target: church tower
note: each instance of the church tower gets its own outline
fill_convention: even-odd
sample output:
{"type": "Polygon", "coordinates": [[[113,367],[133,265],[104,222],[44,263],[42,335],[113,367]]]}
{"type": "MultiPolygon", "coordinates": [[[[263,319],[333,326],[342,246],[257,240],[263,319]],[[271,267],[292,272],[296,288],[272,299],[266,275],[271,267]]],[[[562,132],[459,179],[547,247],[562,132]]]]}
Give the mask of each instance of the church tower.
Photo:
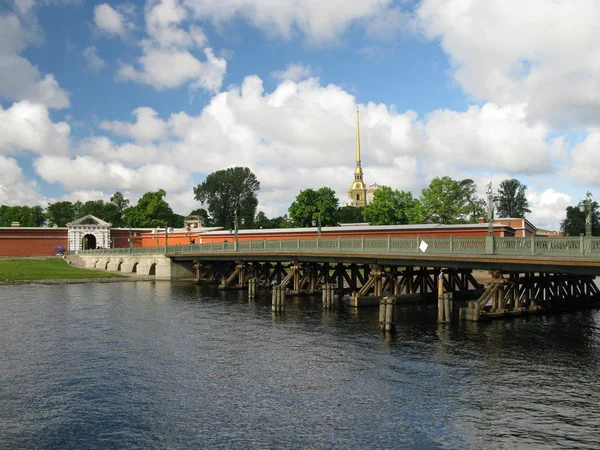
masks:
{"type": "Polygon", "coordinates": [[[363,173],[361,165],[360,144],[360,134],[359,111],[357,106],[357,117],[356,140],[356,166],[354,170],[354,180],[348,191],[349,199],[348,205],[358,207],[362,207],[366,206],[367,189],[363,179],[363,173]]]}

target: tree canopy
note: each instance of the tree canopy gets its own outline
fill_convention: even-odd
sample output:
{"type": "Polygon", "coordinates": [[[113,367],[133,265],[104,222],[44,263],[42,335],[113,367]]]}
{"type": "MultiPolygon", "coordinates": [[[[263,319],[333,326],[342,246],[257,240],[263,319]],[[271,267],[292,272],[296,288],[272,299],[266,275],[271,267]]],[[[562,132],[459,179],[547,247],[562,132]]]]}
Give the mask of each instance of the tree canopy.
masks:
{"type": "Polygon", "coordinates": [[[363,217],[372,225],[385,225],[414,223],[417,213],[416,209],[419,205],[419,201],[413,198],[412,194],[409,192],[394,190],[387,186],[381,186],[374,194],[373,201],[364,208],[363,217]]]}
{"type": "Polygon", "coordinates": [[[62,201],[51,204],[47,207],[46,214],[47,221],[49,226],[65,227],[67,223],[71,222],[76,218],[75,215],[73,203],[66,201],[62,201]]]}
{"type": "Polygon", "coordinates": [[[252,227],[258,203],[257,192],[260,188],[260,183],[254,174],[247,167],[235,167],[214,172],[208,175],[205,181],[194,188],[195,199],[203,204],[207,205],[208,211],[212,218],[215,226],[222,226],[226,228],[233,228],[235,214],[237,213],[239,219],[245,221],[247,227],[252,227]]]}
{"type": "Polygon", "coordinates": [[[526,198],[526,194],[527,186],[521,183],[516,179],[508,179],[501,182],[496,197],[498,213],[498,217],[513,218],[524,218],[527,213],[531,213],[528,202],[526,198]]]}
{"type": "Polygon", "coordinates": [[[363,208],[352,206],[343,206],[338,208],[338,219],[340,224],[357,223],[361,223],[365,220],[363,216],[363,208]]]}
{"type": "Polygon", "coordinates": [[[43,225],[45,220],[45,216],[41,206],[35,206],[31,207],[27,206],[12,206],[0,205],[0,227],[9,227],[13,222],[17,222],[24,227],[39,227],[43,225]]]}
{"type": "MultiPolygon", "coordinates": [[[[581,212],[578,206],[570,206],[566,208],[566,217],[561,223],[561,231],[568,236],[578,236],[585,233],[585,228],[586,212],[581,212]]],[[[600,213],[597,202],[592,202],[593,207],[592,220],[592,235],[596,236],[600,235],[600,213]]]]}
{"type": "Polygon", "coordinates": [[[450,224],[476,222],[480,216],[485,216],[486,212],[485,201],[475,195],[476,189],[475,183],[470,179],[466,179],[458,181],[447,176],[434,178],[428,187],[422,190],[422,194],[420,198],[421,207],[421,213],[425,222],[431,223],[450,224]]]}
{"type": "Polygon", "coordinates": [[[334,226],[339,223],[338,216],[338,209],[339,201],[336,197],[334,191],[328,187],[322,187],[316,191],[312,189],[302,190],[293,203],[289,207],[289,214],[294,224],[300,227],[308,227],[312,226],[312,222],[320,220],[322,226],[334,226]]]}
{"type": "Polygon", "coordinates": [[[163,199],[167,192],[160,188],[157,192],[146,192],[139,200],[136,206],[127,208],[124,212],[124,220],[127,225],[133,227],[163,227],[166,225],[174,227],[178,227],[183,226],[183,216],[174,213],[168,203],[163,199]]]}

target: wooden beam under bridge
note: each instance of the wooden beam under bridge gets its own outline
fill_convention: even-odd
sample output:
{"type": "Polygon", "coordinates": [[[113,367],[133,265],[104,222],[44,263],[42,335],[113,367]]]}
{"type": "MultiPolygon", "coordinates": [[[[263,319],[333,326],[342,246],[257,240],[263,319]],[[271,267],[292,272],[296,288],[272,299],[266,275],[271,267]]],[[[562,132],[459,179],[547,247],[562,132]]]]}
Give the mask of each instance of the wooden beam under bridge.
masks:
{"type": "Polygon", "coordinates": [[[467,307],[461,308],[459,314],[462,319],[476,321],[545,312],[558,312],[594,308],[600,307],[600,291],[594,280],[594,276],[547,273],[509,273],[495,272],[492,280],[487,283],[485,290],[479,299],[469,302],[467,307]]]}

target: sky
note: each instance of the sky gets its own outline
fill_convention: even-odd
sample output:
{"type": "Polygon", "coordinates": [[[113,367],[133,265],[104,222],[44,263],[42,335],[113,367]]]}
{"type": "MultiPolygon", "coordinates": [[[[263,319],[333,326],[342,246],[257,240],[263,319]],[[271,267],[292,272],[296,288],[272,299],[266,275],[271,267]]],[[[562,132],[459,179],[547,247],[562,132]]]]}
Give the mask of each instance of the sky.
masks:
{"type": "Polygon", "coordinates": [[[600,11],[598,0],[146,0],[113,1],[71,0],[0,0],[0,205],[44,205],[60,201],[108,200],[118,190],[134,204],[143,193],[164,189],[172,209],[183,216],[200,206],[192,191],[211,172],[237,166],[249,167],[260,181],[259,210],[272,217],[284,214],[302,189],[333,188],[344,205],[355,167],[356,107],[360,110],[362,164],[365,182],[411,192],[418,198],[434,177],[473,178],[482,198],[490,181],[495,191],[503,179],[515,178],[527,186],[531,222],[539,228],[558,230],[566,208],[584,199],[587,191],[600,194],[600,11]]]}

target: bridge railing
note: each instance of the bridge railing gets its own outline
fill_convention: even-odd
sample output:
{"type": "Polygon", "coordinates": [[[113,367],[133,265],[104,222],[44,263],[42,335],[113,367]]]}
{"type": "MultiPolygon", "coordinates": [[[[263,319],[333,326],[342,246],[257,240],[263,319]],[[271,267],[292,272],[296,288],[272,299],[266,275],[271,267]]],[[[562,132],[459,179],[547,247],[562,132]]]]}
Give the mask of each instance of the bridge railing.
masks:
{"type": "Polygon", "coordinates": [[[292,239],[207,243],[198,244],[146,247],[86,250],[77,253],[89,255],[154,254],[205,253],[228,253],[232,252],[249,253],[304,252],[391,253],[401,254],[422,253],[447,254],[488,254],[532,256],[571,256],[600,257],[600,237],[534,237],[513,237],[407,238],[338,238],[292,239]]]}

